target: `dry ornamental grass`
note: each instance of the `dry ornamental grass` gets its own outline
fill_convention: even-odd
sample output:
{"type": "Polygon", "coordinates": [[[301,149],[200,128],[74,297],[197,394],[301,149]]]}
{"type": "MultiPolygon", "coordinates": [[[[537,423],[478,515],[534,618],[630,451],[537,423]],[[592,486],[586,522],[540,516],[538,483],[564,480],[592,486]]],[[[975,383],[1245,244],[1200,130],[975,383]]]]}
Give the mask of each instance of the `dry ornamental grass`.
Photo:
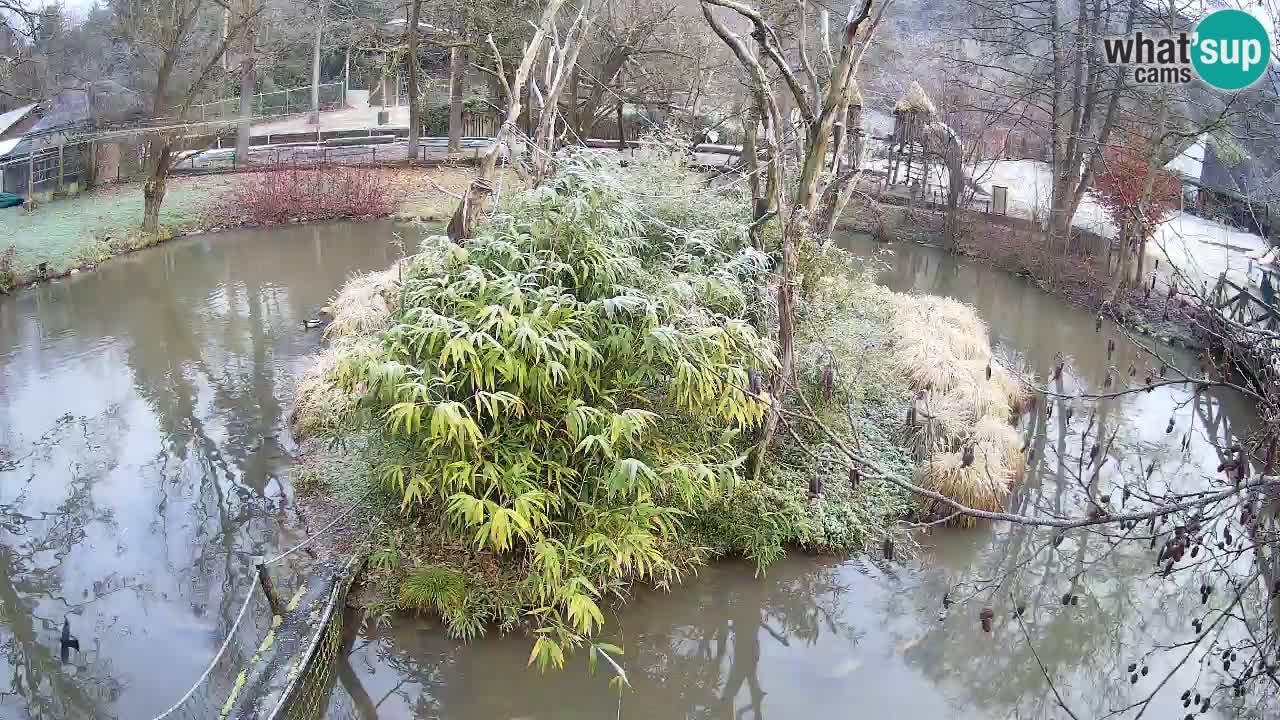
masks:
{"type": "MultiPolygon", "coordinates": [[[[1029,401],[1025,385],[992,357],[987,327],[971,307],[948,298],[899,295],[893,297],[895,339],[894,360],[909,373],[915,397],[908,425],[908,442],[919,459],[926,461],[916,472],[916,483],[975,509],[1003,511],[1011,484],[1023,475],[1026,465],[1017,431],[1011,423],[1029,401]]],[[[918,502],[923,516],[943,518],[951,514],[949,506],[925,497],[918,502]]],[[[974,519],[964,516],[952,522],[972,526],[974,519]]]]}

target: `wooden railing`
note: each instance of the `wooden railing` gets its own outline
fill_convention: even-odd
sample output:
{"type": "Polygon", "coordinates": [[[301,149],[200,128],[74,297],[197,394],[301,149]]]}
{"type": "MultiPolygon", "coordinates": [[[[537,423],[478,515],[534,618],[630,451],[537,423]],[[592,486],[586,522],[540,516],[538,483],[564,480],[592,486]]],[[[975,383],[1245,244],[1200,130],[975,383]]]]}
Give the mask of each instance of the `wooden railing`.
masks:
{"type": "Polygon", "coordinates": [[[1264,329],[1274,330],[1280,327],[1280,313],[1274,305],[1269,304],[1251,288],[1240,285],[1228,279],[1224,273],[1218,280],[1211,295],[1211,300],[1215,308],[1229,321],[1247,328],[1255,326],[1264,329]]]}

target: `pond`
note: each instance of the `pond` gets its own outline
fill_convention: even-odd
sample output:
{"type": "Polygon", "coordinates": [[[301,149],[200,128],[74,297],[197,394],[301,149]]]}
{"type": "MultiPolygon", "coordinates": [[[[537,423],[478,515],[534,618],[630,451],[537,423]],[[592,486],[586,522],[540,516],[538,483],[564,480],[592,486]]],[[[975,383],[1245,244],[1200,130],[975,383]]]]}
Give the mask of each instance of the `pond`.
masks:
{"type": "MultiPolygon", "coordinates": [[[[250,559],[297,540],[300,531],[286,477],[292,449],[286,427],[294,379],[320,344],[320,335],[301,326],[353,271],[386,268],[399,254],[389,222],[366,225],[297,226],[182,239],[111,261],[101,268],[0,298],[0,718],[151,718],[177,700],[201,674],[238,610],[252,566],[250,559]],[[81,646],[64,664],[58,654],[64,619],[81,646]]],[[[184,717],[216,717],[217,710],[194,702],[184,717]]]]}
{"type": "MultiPolygon", "coordinates": [[[[1147,697],[1183,657],[1175,652],[1141,655],[1155,644],[1187,641],[1198,597],[1180,586],[1198,579],[1160,579],[1145,543],[1116,546],[1095,534],[1075,530],[1055,549],[1052,533],[999,525],[975,530],[937,530],[919,536],[919,550],[911,561],[886,563],[876,557],[816,558],[794,554],[756,578],[753,565],[716,563],[669,593],[644,591],[616,613],[606,636],[627,650],[621,661],[633,686],[620,694],[608,684],[611,672],[603,665],[590,675],[585,657],[545,676],[527,667],[530,641],[522,637],[490,637],[459,646],[430,620],[398,618],[388,630],[368,624],[356,640],[330,704],[330,718],[663,718],[891,717],[908,719],[1065,717],[1034,655],[1038,655],[1065,701],[1080,718],[1100,717],[1147,697]],[[992,634],[982,632],[976,617],[988,605],[997,612],[992,634]],[[1130,684],[1130,662],[1148,666],[1149,674],[1130,684]],[[1011,610],[1025,604],[1022,629],[1011,610]],[[1062,605],[1063,594],[1076,595],[1076,604],[1062,605]],[[944,612],[943,595],[955,603],[944,612]]],[[[1101,389],[1108,366],[1147,373],[1157,362],[1133,345],[1109,322],[1095,332],[1095,318],[1015,276],[962,262],[935,249],[914,244],[878,245],[864,237],[848,236],[841,243],[879,268],[878,280],[893,290],[948,295],[972,304],[988,322],[999,354],[1015,368],[1048,378],[1060,351],[1067,365],[1057,391],[1067,396],[1101,389]],[[1108,361],[1107,340],[1118,344],[1108,361]]],[[[1218,448],[1249,431],[1252,410],[1236,397],[1208,394],[1198,399],[1179,385],[1100,403],[1090,436],[1116,434],[1098,479],[1104,489],[1122,473],[1156,462],[1155,477],[1177,487],[1200,483],[1222,462],[1218,448]],[[1164,432],[1171,415],[1178,430],[1164,432]],[[1190,429],[1187,451],[1180,444],[1190,429]]],[[[1079,510],[1085,490],[1077,481],[1089,409],[1078,401],[1069,421],[1063,401],[1049,423],[1024,419],[1021,429],[1035,449],[1036,462],[1011,497],[1011,509],[1022,512],[1079,510]]],[[[1214,674],[1188,661],[1149,706],[1147,717],[1184,717],[1180,693],[1197,680],[1209,686],[1214,674]]],[[[1208,716],[1235,717],[1235,709],[1213,707],[1208,716]]],[[[1167,357],[1187,364],[1192,358],[1157,347],[1167,357]]]]}
{"type": "MultiPolygon", "coordinates": [[[[0,300],[0,718],[151,718],[166,708],[197,680],[235,618],[255,557],[291,545],[313,524],[295,510],[286,473],[293,449],[285,429],[293,381],[321,340],[301,325],[353,271],[386,268],[399,253],[390,223],[291,227],[186,239],[111,262],[98,270],[0,300]],[[58,639],[66,618],[82,648],[62,663],[58,639]]],[[[528,670],[528,638],[490,636],[462,646],[429,619],[397,618],[389,630],[358,621],[327,703],[330,718],[651,718],[856,716],[916,718],[1063,717],[1044,674],[1080,718],[1099,717],[1147,696],[1182,657],[1167,651],[1139,657],[1154,644],[1186,641],[1198,597],[1157,576],[1146,549],[1075,530],[1055,549],[1051,533],[999,525],[971,531],[922,530],[914,557],[887,564],[877,557],[816,558],[795,554],[759,577],[744,563],[717,563],[669,593],[645,590],[616,612],[606,636],[627,648],[621,660],[633,687],[618,693],[604,664],[593,676],[580,655],[562,672],[528,670]],[[992,634],[981,632],[976,613],[988,605],[997,611],[992,634]],[[1131,685],[1126,667],[1132,662],[1150,665],[1150,675],[1131,685]]],[[[881,266],[880,281],[897,290],[946,294],[974,304],[989,323],[1000,354],[1016,367],[1046,379],[1060,351],[1067,366],[1058,390],[1065,395],[1101,387],[1108,366],[1144,373],[1155,363],[1109,323],[1096,333],[1095,320],[1023,280],[908,243],[891,246],[892,256],[864,238],[846,237],[845,246],[881,266]],[[1107,339],[1118,343],[1108,361],[1107,339]]],[[[1221,462],[1218,449],[1249,430],[1251,411],[1236,399],[1169,386],[1099,404],[1091,426],[1116,435],[1096,482],[1106,486],[1139,463],[1172,487],[1195,485],[1221,462]]],[[[1023,512],[1078,509],[1084,493],[1080,470],[1091,409],[1078,401],[1069,420],[1063,402],[1050,420],[1023,420],[1036,460],[1010,505],[1023,512]]],[[[1180,690],[1213,677],[1193,661],[1183,664],[1146,713],[1154,718],[1183,717],[1180,690]]],[[[176,717],[216,717],[216,692],[201,690],[176,717]]],[[[1235,716],[1224,702],[1209,715],[1235,716]]]]}

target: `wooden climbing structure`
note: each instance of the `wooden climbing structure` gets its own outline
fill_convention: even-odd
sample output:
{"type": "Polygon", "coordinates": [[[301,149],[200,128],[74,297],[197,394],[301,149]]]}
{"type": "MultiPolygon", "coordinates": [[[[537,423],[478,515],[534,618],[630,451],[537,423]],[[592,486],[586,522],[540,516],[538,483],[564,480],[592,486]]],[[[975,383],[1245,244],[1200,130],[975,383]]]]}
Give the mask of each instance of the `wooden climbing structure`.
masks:
{"type": "Polygon", "coordinates": [[[906,93],[897,102],[894,109],[895,125],[889,143],[887,181],[888,186],[903,185],[925,191],[929,169],[926,127],[936,115],[936,109],[918,82],[913,81],[906,93]]]}

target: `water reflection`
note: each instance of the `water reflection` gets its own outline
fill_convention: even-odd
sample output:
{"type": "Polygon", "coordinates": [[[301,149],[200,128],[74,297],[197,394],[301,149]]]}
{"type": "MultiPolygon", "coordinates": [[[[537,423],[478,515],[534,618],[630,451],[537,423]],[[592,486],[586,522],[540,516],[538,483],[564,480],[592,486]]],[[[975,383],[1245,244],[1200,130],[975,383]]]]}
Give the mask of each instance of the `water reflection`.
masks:
{"type": "MultiPolygon", "coordinates": [[[[644,592],[617,612],[610,639],[626,646],[625,662],[634,687],[619,695],[580,666],[544,675],[526,668],[530,641],[524,637],[488,638],[463,647],[430,622],[402,617],[391,632],[369,627],[355,642],[343,686],[360,689],[334,695],[330,718],[704,718],[883,717],[906,718],[1062,718],[1054,688],[1080,718],[1133,717],[1164,676],[1173,676],[1146,708],[1144,717],[1184,717],[1179,695],[1185,687],[1214,685],[1216,672],[1180,650],[1156,650],[1191,639],[1190,618],[1204,613],[1190,573],[1162,579],[1146,542],[1121,541],[1122,531],[1072,530],[1056,543],[1056,533],[998,526],[969,531],[936,530],[920,535],[921,553],[912,562],[889,565],[790,557],[757,579],[748,567],[732,563],[711,566],[670,594],[644,592]],[[976,617],[985,606],[995,611],[993,633],[983,633],[976,617]],[[1148,674],[1130,683],[1129,663],[1148,667],[1148,674]]],[[[847,237],[846,247],[884,264],[879,281],[897,290],[949,295],[973,304],[988,322],[999,353],[1013,367],[1045,383],[1060,352],[1065,365],[1051,417],[1042,406],[1018,425],[1036,458],[1009,503],[1019,513],[1074,514],[1103,494],[1122,504],[1120,478],[1150,471],[1153,491],[1207,487],[1229,446],[1251,430],[1251,409],[1237,397],[1213,391],[1199,395],[1178,384],[1089,405],[1073,397],[1101,389],[1109,369],[1120,383],[1158,373],[1161,364],[1192,363],[1195,359],[1154,345],[1133,346],[1120,330],[1047,295],[1025,280],[960,262],[932,249],[901,243],[885,258],[871,242],[847,237]]],[[[1209,716],[1236,717],[1242,710],[1217,697],[1209,716]]]]}
{"type": "MultiPolygon", "coordinates": [[[[295,227],[268,232],[241,232],[180,241],[111,262],[99,270],[0,299],[0,649],[0,718],[150,718],[179,697],[204,669],[239,607],[251,556],[271,551],[300,531],[284,479],[291,455],[283,420],[294,379],[319,343],[318,333],[304,332],[301,324],[352,271],[387,267],[396,254],[390,225],[295,227]],[[63,664],[58,654],[64,618],[81,645],[63,664]]],[[[199,704],[184,709],[183,717],[210,717],[217,708],[199,704]]]]}
{"type": "Polygon", "coordinates": [[[397,622],[394,630],[367,629],[351,653],[351,663],[372,706],[359,711],[351,701],[335,702],[328,717],[569,718],[630,717],[677,718],[790,718],[809,711],[825,716],[838,707],[883,714],[906,708],[936,718],[946,709],[938,699],[902,692],[910,688],[892,679],[907,670],[901,645],[881,630],[884,621],[872,607],[904,588],[876,567],[796,557],[756,579],[749,565],[728,562],[710,567],[673,593],[642,592],[621,612],[608,632],[627,647],[623,662],[633,687],[620,693],[609,686],[607,669],[590,676],[580,656],[565,671],[542,674],[526,668],[529,641],[523,637],[486,638],[467,646],[457,645],[429,623],[397,622]]]}
{"type": "MultiPolygon", "coordinates": [[[[1046,669],[1070,706],[1096,718],[1146,699],[1165,676],[1172,673],[1171,688],[1154,699],[1147,714],[1176,717],[1185,714],[1178,695],[1197,681],[1214,685],[1213,671],[1199,667],[1200,649],[1178,670],[1183,652],[1152,650],[1192,639],[1191,618],[1204,612],[1196,592],[1202,578],[1187,572],[1167,579],[1156,574],[1155,554],[1147,542],[1123,538],[1150,536],[1146,524],[1126,530],[1072,530],[1055,546],[1055,533],[998,526],[983,534],[937,531],[926,538],[916,611],[922,614],[945,592],[969,601],[961,618],[930,626],[926,640],[939,649],[926,671],[939,684],[959,682],[969,688],[970,701],[989,706],[991,716],[1060,712],[1044,678],[1046,669]],[[997,631],[986,637],[977,631],[976,607],[994,607],[997,631]],[[1012,614],[1017,605],[1025,605],[1025,633],[1012,614]],[[1129,663],[1150,668],[1131,684],[1129,663]],[[1044,669],[1030,652],[1036,649],[1044,669]],[[998,685],[982,679],[1000,677],[998,685]]],[[[1027,280],[963,263],[930,248],[899,244],[878,279],[895,290],[949,295],[973,304],[989,324],[998,351],[1014,366],[1066,398],[1055,401],[1050,418],[1042,408],[1024,417],[1021,428],[1035,456],[1025,481],[1015,488],[1010,507],[1026,515],[1084,515],[1090,498],[1112,498],[1114,508],[1124,507],[1124,482],[1147,476],[1149,490],[1160,493],[1197,491],[1222,481],[1216,470],[1233,445],[1250,432],[1253,418],[1249,404],[1230,392],[1197,393],[1180,384],[1088,404],[1072,397],[1084,392],[1103,392],[1109,370],[1114,389],[1160,375],[1161,365],[1192,368],[1196,358],[1147,341],[1136,342],[1110,322],[1098,328],[1094,317],[1036,289],[1027,280]],[[1059,353],[1065,365],[1061,380],[1051,381],[1059,353]]],[[[870,242],[850,238],[849,248],[884,260],[870,242]]]]}

